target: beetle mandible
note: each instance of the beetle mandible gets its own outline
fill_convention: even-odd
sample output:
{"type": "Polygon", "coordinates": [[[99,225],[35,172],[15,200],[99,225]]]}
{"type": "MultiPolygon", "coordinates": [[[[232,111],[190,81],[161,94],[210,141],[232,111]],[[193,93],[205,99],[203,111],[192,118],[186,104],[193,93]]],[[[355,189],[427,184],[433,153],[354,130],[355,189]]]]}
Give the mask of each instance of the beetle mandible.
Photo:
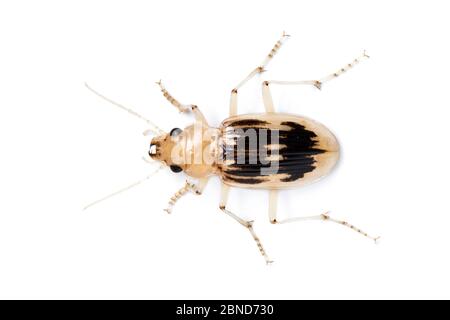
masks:
{"type": "MultiPolygon", "coordinates": [[[[237,99],[239,91],[244,84],[258,74],[264,72],[265,68],[289,36],[284,33],[260,65],[259,65],[231,91],[229,118],[225,119],[219,127],[211,127],[198,107],[192,104],[182,104],[167,91],[161,81],[157,82],[165,98],[182,113],[193,113],[196,122],[182,130],[174,127],[168,134],[134,111],[119,104],[103,96],[86,85],[91,91],[119,107],[146,121],[152,127],[143,134],[151,133],[155,135],[151,140],[147,161],[167,166],[174,172],[184,172],[190,179],[170,199],[166,212],[171,213],[173,207],[180,198],[189,192],[201,195],[209,179],[215,175],[221,179],[221,198],[219,206],[220,210],[235,220],[249,231],[267,264],[272,263],[253,228],[253,221],[247,221],[230,211],[227,206],[230,187],[267,189],[269,193],[269,218],[271,223],[276,224],[307,220],[323,220],[343,225],[375,241],[379,238],[373,237],[345,221],[333,219],[328,213],[314,216],[289,218],[282,220],[277,220],[277,196],[280,189],[302,186],[315,181],[329,173],[338,161],[339,155],[339,144],[332,132],[323,125],[309,118],[291,114],[275,112],[270,90],[270,84],[287,85],[311,85],[320,90],[323,84],[343,74],[368,56],[366,52],[339,70],[318,80],[296,81],[264,81],[261,86],[265,112],[259,113],[238,115],[237,110],[238,103],[237,99]]],[[[90,206],[142,182],[142,180],[128,187],[99,200],[86,207],[90,206]]]]}

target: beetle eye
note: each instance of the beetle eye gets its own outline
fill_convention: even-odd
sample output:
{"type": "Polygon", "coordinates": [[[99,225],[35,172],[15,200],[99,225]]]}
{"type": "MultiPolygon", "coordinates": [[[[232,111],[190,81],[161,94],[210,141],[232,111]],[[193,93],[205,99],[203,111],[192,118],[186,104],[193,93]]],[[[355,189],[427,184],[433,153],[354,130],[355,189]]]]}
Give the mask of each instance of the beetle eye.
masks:
{"type": "Polygon", "coordinates": [[[178,173],[182,171],[182,168],[180,166],[174,165],[170,165],[170,168],[173,172],[178,173]]]}
{"type": "Polygon", "coordinates": [[[171,137],[175,137],[178,136],[181,132],[182,134],[182,130],[179,128],[174,128],[170,131],[170,135],[171,137]]]}

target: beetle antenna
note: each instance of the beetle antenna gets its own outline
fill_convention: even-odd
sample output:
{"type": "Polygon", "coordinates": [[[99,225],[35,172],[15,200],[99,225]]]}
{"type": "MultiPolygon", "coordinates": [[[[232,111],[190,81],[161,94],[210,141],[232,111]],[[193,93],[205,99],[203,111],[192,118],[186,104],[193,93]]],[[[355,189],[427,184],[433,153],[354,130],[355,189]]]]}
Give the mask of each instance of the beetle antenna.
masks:
{"type": "Polygon", "coordinates": [[[140,184],[144,182],[163,168],[163,165],[160,165],[157,169],[148,175],[144,178],[129,185],[108,195],[97,200],[89,204],[82,209],[85,210],[101,202],[119,194],[139,185],[140,184]]]}
{"type": "Polygon", "coordinates": [[[88,89],[96,95],[103,99],[120,108],[137,117],[144,121],[152,127],[149,130],[158,135],[162,134],[166,133],[165,132],[149,120],[133,110],[120,104],[101,94],[92,88],[85,82],[85,85],[87,89],[88,89]]]}

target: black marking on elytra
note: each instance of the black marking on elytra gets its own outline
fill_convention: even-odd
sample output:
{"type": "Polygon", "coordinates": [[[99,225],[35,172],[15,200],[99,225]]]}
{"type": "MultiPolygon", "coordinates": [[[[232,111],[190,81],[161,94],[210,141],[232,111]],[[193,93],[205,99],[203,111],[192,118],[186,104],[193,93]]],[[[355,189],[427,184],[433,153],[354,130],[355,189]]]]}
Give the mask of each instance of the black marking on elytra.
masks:
{"type": "Polygon", "coordinates": [[[267,180],[266,179],[262,177],[246,178],[233,177],[233,176],[229,174],[225,174],[225,178],[236,183],[247,184],[258,184],[263,182],[267,180]]]}
{"type": "Polygon", "coordinates": [[[290,182],[303,178],[305,174],[314,170],[316,161],[314,156],[326,152],[324,150],[317,148],[317,136],[315,132],[308,130],[302,125],[298,123],[289,121],[280,123],[288,129],[281,129],[264,120],[238,120],[227,123],[227,129],[225,134],[229,133],[230,137],[234,144],[230,145],[225,143],[222,147],[224,160],[234,160],[233,164],[224,166],[224,173],[226,178],[237,183],[248,184],[256,184],[268,181],[262,173],[262,169],[279,168],[273,174],[288,175],[280,179],[283,182],[290,182]],[[271,155],[271,151],[265,151],[271,143],[272,135],[278,134],[278,141],[273,142],[285,146],[276,152],[281,158],[281,160],[262,161],[259,156],[260,148],[265,148],[262,154],[271,155]],[[250,144],[248,137],[244,134],[248,130],[255,130],[257,139],[256,148],[250,149],[250,144]],[[265,134],[267,135],[266,143],[260,143],[260,137],[265,134]],[[238,150],[238,145],[245,145],[244,150],[238,150]],[[254,159],[253,164],[249,161],[254,159]],[[239,160],[244,160],[241,164],[239,160]],[[240,129],[235,131],[232,129],[240,129]],[[244,141],[238,139],[245,139],[244,141]]]}
{"type": "Polygon", "coordinates": [[[236,127],[244,127],[248,129],[249,128],[253,128],[257,126],[267,125],[269,123],[266,121],[254,119],[245,119],[241,120],[232,121],[229,126],[236,127]]]}

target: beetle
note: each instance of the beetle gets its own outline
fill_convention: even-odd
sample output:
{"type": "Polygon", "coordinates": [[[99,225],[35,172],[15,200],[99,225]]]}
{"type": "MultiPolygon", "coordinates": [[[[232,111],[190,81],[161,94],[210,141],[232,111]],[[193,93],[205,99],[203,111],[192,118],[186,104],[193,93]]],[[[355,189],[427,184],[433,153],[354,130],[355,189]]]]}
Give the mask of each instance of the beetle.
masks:
{"type": "MultiPolygon", "coordinates": [[[[277,196],[280,189],[298,187],[314,182],[330,173],[339,159],[339,144],[336,138],[328,128],[318,122],[303,116],[276,112],[270,90],[270,85],[311,85],[320,90],[324,83],[338,77],[353,67],[365,58],[369,58],[365,51],[360,56],[337,71],[318,80],[298,81],[263,81],[262,92],[265,113],[237,114],[238,103],[237,99],[239,90],[254,76],[263,72],[268,64],[289,36],[284,33],[263,61],[231,91],[229,116],[217,127],[210,126],[198,107],[192,104],[182,104],[169,93],[161,81],[157,82],[164,97],[182,113],[192,113],[195,119],[194,124],[183,129],[175,128],[167,133],[134,111],[115,102],[96,92],[86,84],[88,88],[101,97],[147,122],[152,127],[143,134],[153,134],[150,144],[147,161],[167,166],[175,173],[184,173],[189,177],[184,186],[171,197],[166,212],[171,213],[174,205],[181,197],[190,192],[200,196],[211,176],[218,176],[221,181],[221,197],[219,206],[220,210],[235,220],[249,231],[267,264],[272,263],[253,227],[253,221],[247,221],[227,209],[228,196],[230,187],[260,189],[266,189],[269,193],[269,219],[272,225],[305,220],[322,220],[341,224],[375,241],[379,238],[373,237],[345,221],[333,219],[328,213],[314,216],[289,218],[282,220],[277,220],[277,196]]],[[[140,181],[120,191],[126,190],[140,181]]],[[[103,201],[106,197],[95,202],[103,201]]]]}

